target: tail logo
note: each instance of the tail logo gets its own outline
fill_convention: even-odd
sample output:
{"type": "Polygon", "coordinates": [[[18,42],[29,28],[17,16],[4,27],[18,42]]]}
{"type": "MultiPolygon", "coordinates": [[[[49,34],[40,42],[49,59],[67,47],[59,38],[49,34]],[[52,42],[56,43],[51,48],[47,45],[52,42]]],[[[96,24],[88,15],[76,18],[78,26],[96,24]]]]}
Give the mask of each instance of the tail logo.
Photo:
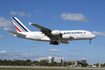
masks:
{"type": "Polygon", "coordinates": [[[28,32],[30,30],[22,24],[23,23],[19,21],[16,17],[13,17],[11,18],[15,27],[18,33],[19,32],[28,32]]]}

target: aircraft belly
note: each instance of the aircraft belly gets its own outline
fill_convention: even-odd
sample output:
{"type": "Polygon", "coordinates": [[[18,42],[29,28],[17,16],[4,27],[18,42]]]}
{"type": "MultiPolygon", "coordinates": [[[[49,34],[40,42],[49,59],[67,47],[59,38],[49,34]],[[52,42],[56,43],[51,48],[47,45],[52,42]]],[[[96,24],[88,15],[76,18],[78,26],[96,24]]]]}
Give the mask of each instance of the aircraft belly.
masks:
{"type": "Polygon", "coordinates": [[[41,39],[29,38],[23,38],[26,39],[38,41],[43,41],[50,42],[50,40],[48,39],[41,39]]]}
{"type": "Polygon", "coordinates": [[[73,40],[87,40],[92,38],[76,38],[73,40]]]}
{"type": "Polygon", "coordinates": [[[69,39],[71,38],[67,39],[64,39],[62,38],[57,41],[70,41],[75,39],[69,39]]]}
{"type": "Polygon", "coordinates": [[[65,39],[62,38],[58,40],[61,41],[67,41],[78,40],[84,40],[93,39],[89,37],[78,37],[74,36],[76,37],[65,39]]]}

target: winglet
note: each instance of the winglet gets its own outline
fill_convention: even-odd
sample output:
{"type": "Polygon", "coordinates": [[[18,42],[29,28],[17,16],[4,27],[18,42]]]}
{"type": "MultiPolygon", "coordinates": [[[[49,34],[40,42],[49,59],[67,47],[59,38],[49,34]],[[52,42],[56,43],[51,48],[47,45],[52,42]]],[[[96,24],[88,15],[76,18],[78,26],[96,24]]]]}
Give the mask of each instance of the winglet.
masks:
{"type": "Polygon", "coordinates": [[[29,25],[32,25],[31,21],[30,23],[29,21],[29,25]]]}

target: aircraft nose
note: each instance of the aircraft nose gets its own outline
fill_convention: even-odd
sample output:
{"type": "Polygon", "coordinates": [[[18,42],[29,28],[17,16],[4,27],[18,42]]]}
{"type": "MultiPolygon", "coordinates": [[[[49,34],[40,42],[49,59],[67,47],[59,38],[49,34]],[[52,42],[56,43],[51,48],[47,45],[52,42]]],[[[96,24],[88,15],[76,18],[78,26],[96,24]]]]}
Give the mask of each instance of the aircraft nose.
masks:
{"type": "Polygon", "coordinates": [[[93,38],[97,38],[96,37],[93,33],[93,38]]]}

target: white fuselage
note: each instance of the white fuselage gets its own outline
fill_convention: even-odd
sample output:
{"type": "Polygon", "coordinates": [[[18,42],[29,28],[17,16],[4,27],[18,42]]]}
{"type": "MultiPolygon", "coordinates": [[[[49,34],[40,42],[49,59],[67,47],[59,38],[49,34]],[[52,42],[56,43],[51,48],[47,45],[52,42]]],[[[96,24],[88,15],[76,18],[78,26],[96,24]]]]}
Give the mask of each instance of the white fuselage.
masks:
{"type": "MultiPolygon", "coordinates": [[[[92,33],[88,31],[84,30],[64,30],[59,32],[63,35],[62,36],[58,41],[64,41],[77,40],[86,40],[90,39],[90,40],[95,38],[95,35],[92,33]]],[[[23,35],[21,38],[29,39],[34,40],[41,41],[45,41],[49,42],[52,40],[50,38],[45,35],[45,34],[40,31],[35,31],[37,32],[19,32],[22,34],[27,35],[24,37],[23,35]]],[[[18,36],[17,35],[17,37],[18,37],[18,36]]],[[[20,37],[20,36],[19,35],[19,37],[20,37]]]]}

